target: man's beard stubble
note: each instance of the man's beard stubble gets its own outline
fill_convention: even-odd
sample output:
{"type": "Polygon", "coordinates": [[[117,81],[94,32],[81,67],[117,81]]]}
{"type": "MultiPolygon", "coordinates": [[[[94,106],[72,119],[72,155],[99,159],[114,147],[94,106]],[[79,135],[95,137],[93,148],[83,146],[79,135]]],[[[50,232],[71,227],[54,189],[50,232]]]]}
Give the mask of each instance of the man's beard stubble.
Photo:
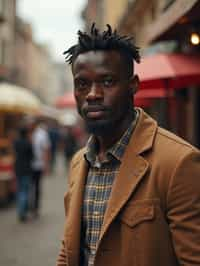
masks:
{"type": "Polygon", "coordinates": [[[85,120],[85,127],[88,133],[90,134],[94,134],[96,136],[104,136],[111,133],[113,130],[115,126],[115,121],[110,119],[111,120],[101,120],[91,121],[85,120]]]}
{"type": "Polygon", "coordinates": [[[112,111],[111,109],[107,109],[107,114],[108,114],[106,118],[101,120],[94,120],[88,119],[82,111],[78,108],[78,111],[81,116],[83,119],[85,124],[85,128],[89,134],[93,134],[96,136],[105,136],[115,131],[119,125],[128,114],[131,113],[132,113],[134,117],[134,109],[132,105],[127,104],[127,105],[124,106],[123,110],[121,110],[121,116],[117,117],[114,119],[116,112],[112,111]]]}

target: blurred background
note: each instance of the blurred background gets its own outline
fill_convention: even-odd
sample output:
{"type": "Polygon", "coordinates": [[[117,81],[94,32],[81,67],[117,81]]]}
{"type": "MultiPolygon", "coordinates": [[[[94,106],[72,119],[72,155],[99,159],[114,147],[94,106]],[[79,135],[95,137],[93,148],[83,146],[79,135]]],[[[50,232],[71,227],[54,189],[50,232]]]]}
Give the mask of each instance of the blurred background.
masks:
{"type": "Polygon", "coordinates": [[[101,30],[108,22],[122,34],[134,36],[135,42],[141,49],[142,59],[141,63],[135,65],[135,71],[140,77],[140,87],[134,99],[135,105],[140,107],[157,119],[160,125],[174,132],[199,148],[200,142],[200,1],[196,0],[81,0],[68,1],[62,0],[57,1],[37,0],[0,0],[0,217],[0,265],[12,266],[35,265],[54,265],[58,251],[64,222],[63,205],[63,196],[67,186],[66,178],[69,160],[74,152],[84,144],[87,138],[82,122],[76,112],[75,101],[73,95],[73,84],[70,68],[64,61],[63,51],[76,42],[76,34],[79,29],[88,30],[94,21],[101,30]],[[29,126],[31,136],[31,124],[34,119],[41,119],[49,140],[49,160],[50,170],[44,174],[42,189],[42,211],[38,219],[29,218],[26,223],[20,223],[16,217],[16,200],[18,191],[15,168],[16,154],[14,148],[14,144],[21,126],[29,126]]]}

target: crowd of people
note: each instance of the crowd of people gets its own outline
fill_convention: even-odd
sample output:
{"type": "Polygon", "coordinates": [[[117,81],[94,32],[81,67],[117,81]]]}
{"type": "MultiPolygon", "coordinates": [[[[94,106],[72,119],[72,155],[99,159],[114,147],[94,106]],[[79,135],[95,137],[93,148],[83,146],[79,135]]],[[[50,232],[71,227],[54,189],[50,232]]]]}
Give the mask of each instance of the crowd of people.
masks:
{"type": "Polygon", "coordinates": [[[23,222],[27,220],[29,214],[35,218],[39,216],[41,207],[41,195],[42,177],[47,175],[54,174],[57,150],[61,149],[67,162],[71,159],[71,157],[78,147],[78,141],[73,131],[73,128],[68,127],[60,128],[54,121],[50,121],[46,124],[44,120],[38,119],[33,119],[21,125],[13,142],[13,146],[15,161],[14,167],[17,187],[16,195],[17,203],[17,214],[19,221],[23,222]]]}

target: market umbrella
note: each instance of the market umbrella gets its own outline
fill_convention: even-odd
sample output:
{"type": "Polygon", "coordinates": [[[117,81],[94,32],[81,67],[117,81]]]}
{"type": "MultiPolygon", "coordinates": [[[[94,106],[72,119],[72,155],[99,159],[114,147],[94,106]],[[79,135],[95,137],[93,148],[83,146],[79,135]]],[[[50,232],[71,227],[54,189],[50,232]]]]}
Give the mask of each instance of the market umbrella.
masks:
{"type": "Polygon", "coordinates": [[[12,112],[29,113],[36,113],[40,110],[41,106],[41,103],[39,99],[32,93],[28,90],[22,87],[7,83],[0,83],[0,111],[12,112]]]}
{"type": "Polygon", "coordinates": [[[78,116],[77,112],[73,109],[70,109],[66,111],[60,115],[58,120],[61,125],[68,126],[75,126],[78,120],[78,116]]]}
{"type": "Polygon", "coordinates": [[[38,111],[38,116],[45,118],[50,119],[58,120],[61,110],[59,110],[59,109],[52,106],[43,104],[41,107],[39,113],[38,111]]]}
{"type": "Polygon", "coordinates": [[[169,89],[173,89],[181,88],[193,85],[197,85],[200,84],[200,57],[196,55],[192,55],[178,54],[172,53],[174,54],[157,54],[149,56],[142,58],[141,63],[135,65],[135,73],[139,75],[140,81],[140,89],[147,89],[151,88],[155,89],[155,88],[159,89],[162,88],[169,89]]]}
{"type": "Polygon", "coordinates": [[[76,104],[74,96],[72,91],[68,91],[70,92],[67,92],[63,95],[57,98],[56,103],[55,102],[56,107],[61,108],[72,108],[76,106],[76,104]]]}

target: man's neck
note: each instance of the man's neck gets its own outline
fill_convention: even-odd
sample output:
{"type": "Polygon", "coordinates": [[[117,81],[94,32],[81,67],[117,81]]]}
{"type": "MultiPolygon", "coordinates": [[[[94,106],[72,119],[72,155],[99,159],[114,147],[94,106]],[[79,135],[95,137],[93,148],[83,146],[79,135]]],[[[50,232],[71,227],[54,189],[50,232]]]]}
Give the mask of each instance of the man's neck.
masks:
{"type": "Polygon", "coordinates": [[[117,122],[120,124],[113,128],[113,129],[111,133],[104,136],[98,136],[96,137],[99,144],[99,148],[98,153],[99,160],[101,160],[105,159],[105,155],[107,150],[110,148],[119,140],[130,125],[136,118],[135,113],[131,112],[130,114],[126,116],[126,118],[120,123],[121,122],[117,122]]]}

